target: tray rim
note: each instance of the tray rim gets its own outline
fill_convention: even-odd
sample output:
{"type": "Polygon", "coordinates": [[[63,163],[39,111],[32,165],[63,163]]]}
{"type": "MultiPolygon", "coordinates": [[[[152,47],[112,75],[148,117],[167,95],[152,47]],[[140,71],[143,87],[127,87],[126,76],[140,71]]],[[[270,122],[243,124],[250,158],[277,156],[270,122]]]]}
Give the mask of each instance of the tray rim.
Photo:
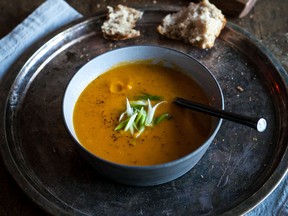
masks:
{"type": "MultiPolygon", "coordinates": [[[[48,213],[65,215],[71,213],[69,209],[64,206],[60,207],[43,196],[23,174],[19,168],[11,153],[10,148],[2,143],[7,142],[6,131],[4,121],[1,122],[0,129],[0,133],[1,147],[6,146],[5,148],[1,148],[1,158],[10,174],[28,197],[36,204],[48,213]],[[48,201],[49,207],[47,204],[48,201]]],[[[288,145],[283,154],[281,167],[278,165],[273,173],[265,183],[262,188],[246,200],[224,214],[224,215],[237,214],[244,214],[252,210],[272,193],[286,176],[288,172],[288,163],[286,166],[282,163],[288,161],[288,145]],[[251,201],[255,203],[251,206],[251,201]],[[283,173],[282,169],[286,169],[283,173]],[[275,185],[272,188],[271,185],[275,185]]],[[[1,84],[5,83],[5,87],[7,88],[7,82],[3,82],[3,80],[13,81],[10,87],[12,88],[16,77],[23,67],[24,65],[20,64],[23,59],[25,63],[31,59],[35,53],[42,49],[45,44],[50,42],[50,39],[56,38],[60,34],[93,21],[104,15],[100,13],[92,17],[85,17],[71,23],[50,34],[35,44],[20,57],[8,71],[0,82],[1,84]],[[12,76],[8,77],[7,74],[11,74],[14,70],[14,79],[12,80],[12,76]]],[[[233,23],[228,22],[226,27],[231,29],[242,35],[254,44],[261,52],[276,68],[282,79],[288,92],[288,77],[287,73],[281,64],[269,50],[258,40],[252,34],[233,23]]],[[[5,121],[6,109],[10,93],[7,93],[7,98],[4,98],[5,102],[0,104],[0,113],[5,121]]],[[[145,11],[157,11],[157,9],[150,10],[146,8],[145,11]]],[[[10,88],[5,90],[10,92],[10,88]]],[[[165,10],[167,13],[172,11],[165,10]]],[[[4,96],[2,92],[0,96],[4,96]]],[[[56,201],[59,199],[55,197],[56,201]]]]}

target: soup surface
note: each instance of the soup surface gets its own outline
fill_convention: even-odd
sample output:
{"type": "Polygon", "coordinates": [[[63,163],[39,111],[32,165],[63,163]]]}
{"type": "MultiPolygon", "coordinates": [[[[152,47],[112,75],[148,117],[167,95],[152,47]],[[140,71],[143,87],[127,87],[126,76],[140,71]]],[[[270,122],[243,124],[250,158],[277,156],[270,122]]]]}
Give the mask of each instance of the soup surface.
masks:
{"type": "MultiPolygon", "coordinates": [[[[73,120],[75,131],[78,139],[85,148],[94,154],[106,160],[122,164],[139,166],[160,164],[174,160],[186,155],[194,150],[207,139],[211,126],[211,117],[209,116],[184,109],[172,103],[175,97],[181,97],[203,103],[208,105],[208,99],[198,85],[189,77],[175,69],[165,67],[160,64],[152,64],[148,62],[135,62],[120,65],[111,69],[98,77],[89,84],[81,94],[77,101],[74,109],[73,120]],[[138,97],[146,94],[159,96],[168,103],[163,103],[158,106],[155,112],[155,117],[167,112],[171,118],[165,119],[158,124],[151,127],[146,127],[143,133],[138,137],[132,136],[130,131],[119,130],[115,131],[115,127],[119,124],[119,117],[126,109],[126,97],[131,101],[138,97]]],[[[157,101],[151,101],[152,106],[156,105],[157,101]]]]}

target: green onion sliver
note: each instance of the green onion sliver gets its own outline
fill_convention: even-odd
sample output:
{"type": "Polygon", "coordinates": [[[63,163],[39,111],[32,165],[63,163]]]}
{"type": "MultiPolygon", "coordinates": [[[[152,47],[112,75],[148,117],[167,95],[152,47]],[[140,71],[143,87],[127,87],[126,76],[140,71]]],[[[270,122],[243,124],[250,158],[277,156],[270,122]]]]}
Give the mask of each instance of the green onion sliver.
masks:
{"type": "Polygon", "coordinates": [[[160,116],[155,118],[154,121],[154,125],[157,125],[158,124],[165,119],[169,119],[172,117],[167,113],[165,113],[160,116]]]}
{"type": "Polygon", "coordinates": [[[130,105],[133,107],[134,106],[146,106],[148,104],[147,101],[143,100],[138,100],[136,101],[130,101],[130,105]]]}
{"type": "MultiPolygon", "coordinates": [[[[126,131],[132,127],[130,126],[133,126],[134,121],[137,115],[137,113],[136,113],[132,115],[129,120],[124,130],[125,131],[126,131]]],[[[131,132],[132,134],[132,131],[131,132]]]]}
{"type": "Polygon", "coordinates": [[[126,98],[126,112],[128,117],[132,116],[133,114],[133,110],[131,106],[130,105],[128,98],[126,98]]]}
{"type": "Polygon", "coordinates": [[[145,93],[142,95],[137,97],[137,99],[145,100],[149,100],[148,99],[152,101],[159,101],[163,100],[163,97],[155,95],[152,95],[145,93]]]}
{"type": "Polygon", "coordinates": [[[114,130],[116,131],[121,129],[125,127],[127,124],[130,118],[128,118],[126,119],[119,124],[114,130]]]}
{"type": "Polygon", "coordinates": [[[135,120],[135,124],[137,125],[143,114],[144,108],[145,107],[141,107],[140,111],[139,111],[135,120]]]}
{"type": "Polygon", "coordinates": [[[147,117],[145,123],[146,126],[152,126],[152,123],[153,119],[156,109],[160,104],[165,103],[167,102],[165,101],[164,101],[157,103],[153,108],[152,106],[149,99],[148,100],[148,110],[147,117]]]}

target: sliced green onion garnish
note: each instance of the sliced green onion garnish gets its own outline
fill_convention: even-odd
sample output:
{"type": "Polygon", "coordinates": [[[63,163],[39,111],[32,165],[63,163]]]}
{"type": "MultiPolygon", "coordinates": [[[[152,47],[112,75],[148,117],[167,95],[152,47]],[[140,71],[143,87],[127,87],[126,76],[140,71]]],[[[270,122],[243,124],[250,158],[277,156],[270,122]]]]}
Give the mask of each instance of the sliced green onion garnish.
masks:
{"type": "Polygon", "coordinates": [[[115,130],[119,130],[125,127],[127,124],[130,118],[126,119],[119,124],[114,130],[117,131],[115,130]]]}
{"type": "Polygon", "coordinates": [[[126,113],[126,111],[122,113],[119,118],[119,120],[120,122],[126,113]]]}
{"type": "Polygon", "coordinates": [[[136,97],[138,100],[147,100],[149,99],[151,101],[159,101],[163,100],[163,97],[155,95],[152,95],[145,93],[144,94],[136,97]]]}
{"type": "Polygon", "coordinates": [[[145,126],[143,125],[141,125],[138,131],[135,135],[135,138],[137,138],[144,132],[145,128],[145,126]]]}
{"type": "Polygon", "coordinates": [[[130,127],[134,128],[132,127],[135,119],[137,115],[137,113],[136,113],[132,115],[129,120],[124,130],[125,131],[126,131],[131,128],[130,127]]]}
{"type": "Polygon", "coordinates": [[[166,113],[162,114],[162,115],[155,118],[154,121],[154,125],[156,125],[163,121],[165,119],[171,119],[171,116],[167,113],[166,113]]]}
{"type": "Polygon", "coordinates": [[[129,128],[129,130],[132,136],[134,134],[134,130],[133,126],[129,128]]]}
{"type": "Polygon", "coordinates": [[[144,107],[141,107],[141,108],[135,120],[135,124],[137,125],[143,115],[144,107]]]}
{"type": "Polygon", "coordinates": [[[143,125],[144,127],[146,119],[147,117],[147,115],[148,114],[144,113],[141,118],[140,121],[140,125],[143,125]]]}
{"type": "Polygon", "coordinates": [[[146,125],[147,126],[153,126],[159,123],[165,119],[171,118],[170,117],[169,113],[165,113],[158,117],[154,119],[154,115],[157,108],[160,104],[165,103],[166,103],[166,101],[162,101],[153,106],[152,105],[149,98],[145,101],[144,99],[129,102],[128,98],[126,98],[126,111],[121,114],[119,118],[120,122],[125,115],[126,115],[126,119],[121,122],[114,130],[120,130],[124,128],[124,132],[129,130],[132,135],[136,138],[140,136],[145,130],[146,125]],[[145,109],[146,106],[148,106],[147,111],[145,109]]]}
{"type": "Polygon", "coordinates": [[[128,117],[132,116],[133,114],[133,110],[131,106],[130,105],[128,98],[126,98],[126,112],[128,117]]]}
{"type": "Polygon", "coordinates": [[[133,107],[134,106],[140,106],[138,105],[142,106],[145,106],[149,103],[147,101],[143,100],[139,100],[135,101],[130,101],[130,105],[133,107]]]}
{"type": "Polygon", "coordinates": [[[153,126],[153,119],[156,109],[159,105],[163,103],[167,103],[168,102],[164,101],[157,103],[153,108],[152,106],[149,99],[148,100],[148,110],[147,117],[145,123],[146,126],[153,126]]]}

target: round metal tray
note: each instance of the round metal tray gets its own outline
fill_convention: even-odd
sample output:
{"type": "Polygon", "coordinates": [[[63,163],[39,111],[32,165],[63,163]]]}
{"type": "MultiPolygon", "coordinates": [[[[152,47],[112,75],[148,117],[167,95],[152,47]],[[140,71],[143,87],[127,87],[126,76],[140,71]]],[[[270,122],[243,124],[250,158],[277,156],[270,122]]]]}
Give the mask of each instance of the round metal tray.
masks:
{"type": "Polygon", "coordinates": [[[144,17],[136,27],[142,32],[139,38],[115,42],[103,39],[100,28],[104,19],[104,14],[74,24],[35,46],[31,51],[22,56],[1,82],[1,124],[0,128],[2,157],[9,171],[23,190],[39,205],[49,213],[57,215],[190,215],[241,214],[250,210],[260,202],[276,187],[287,171],[288,162],[287,147],[288,140],[287,119],[288,112],[287,108],[288,98],[287,92],[288,80],[286,73],[282,67],[268,51],[258,41],[235,25],[228,23],[212,50],[200,50],[182,42],[165,38],[157,33],[156,28],[160,21],[170,11],[156,10],[146,10],[144,17]],[[78,69],[91,59],[104,52],[115,48],[136,44],[154,44],[174,48],[195,57],[211,70],[218,80],[223,90],[226,110],[249,115],[264,116],[268,121],[268,128],[264,133],[233,123],[224,121],[218,134],[205,155],[193,169],[181,178],[162,185],[151,187],[131,187],[111,182],[95,172],[76,151],[73,141],[66,131],[62,117],[62,98],[67,84],[78,69]]]}

